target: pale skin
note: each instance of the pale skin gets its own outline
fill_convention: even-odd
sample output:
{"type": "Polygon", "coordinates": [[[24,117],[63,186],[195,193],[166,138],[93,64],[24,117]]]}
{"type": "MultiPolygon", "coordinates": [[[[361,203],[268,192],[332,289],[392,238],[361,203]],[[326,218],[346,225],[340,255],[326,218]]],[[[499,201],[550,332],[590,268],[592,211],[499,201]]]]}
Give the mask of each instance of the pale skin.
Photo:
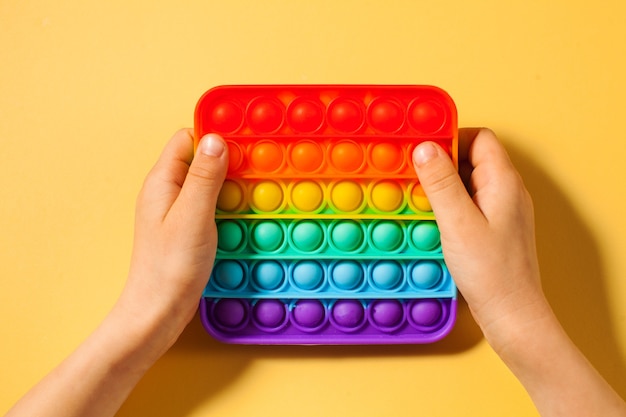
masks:
{"type": "MultiPolygon", "coordinates": [[[[562,328],[543,294],[535,246],[533,209],[530,197],[503,147],[491,131],[484,129],[460,129],[460,177],[445,151],[429,141],[417,147],[413,154],[415,168],[438,220],[446,262],[487,341],[525,387],[542,416],[626,416],[626,405],[574,345],[562,328]]],[[[212,267],[216,248],[215,205],[228,165],[227,149],[219,136],[211,134],[203,137],[194,156],[193,132],[187,128],[176,133],[147,177],[137,201],[135,239],[128,281],[118,301],[101,324],[78,349],[34,387],[8,412],[7,416],[111,416],[115,414],[144,373],[173,345],[193,316],[212,267]]]]}

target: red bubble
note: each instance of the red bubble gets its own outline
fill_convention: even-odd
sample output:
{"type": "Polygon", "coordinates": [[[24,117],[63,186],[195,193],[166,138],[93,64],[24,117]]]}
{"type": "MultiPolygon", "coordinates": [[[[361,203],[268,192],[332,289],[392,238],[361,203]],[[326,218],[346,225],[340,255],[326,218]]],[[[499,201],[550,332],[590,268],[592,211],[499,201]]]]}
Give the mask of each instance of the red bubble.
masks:
{"type": "Polygon", "coordinates": [[[257,133],[271,133],[277,131],[281,126],[283,122],[283,108],[281,103],[273,99],[260,97],[253,100],[249,105],[247,111],[247,118],[251,129],[257,133]]]}
{"type": "Polygon", "coordinates": [[[416,100],[411,105],[409,111],[409,121],[415,130],[424,134],[433,134],[440,130],[443,126],[446,120],[446,111],[439,103],[432,101],[422,101],[416,100]]]}
{"type": "Polygon", "coordinates": [[[324,118],[324,107],[320,102],[309,99],[295,99],[289,106],[287,112],[287,120],[290,126],[296,131],[302,133],[312,133],[318,130],[322,126],[324,118]]]}
{"type": "Polygon", "coordinates": [[[337,98],[330,103],[328,110],[328,121],[331,126],[337,130],[344,133],[353,133],[360,129],[363,124],[364,119],[363,110],[361,104],[354,100],[342,98],[337,98]]]}
{"type": "Polygon", "coordinates": [[[404,120],[404,113],[400,104],[393,100],[380,98],[373,101],[368,108],[368,114],[370,123],[376,130],[387,133],[397,132],[402,127],[404,120]]]}
{"type": "Polygon", "coordinates": [[[205,131],[225,134],[237,131],[241,126],[243,122],[243,111],[236,103],[229,101],[216,103],[208,113],[208,122],[209,126],[205,127],[205,131]]]}

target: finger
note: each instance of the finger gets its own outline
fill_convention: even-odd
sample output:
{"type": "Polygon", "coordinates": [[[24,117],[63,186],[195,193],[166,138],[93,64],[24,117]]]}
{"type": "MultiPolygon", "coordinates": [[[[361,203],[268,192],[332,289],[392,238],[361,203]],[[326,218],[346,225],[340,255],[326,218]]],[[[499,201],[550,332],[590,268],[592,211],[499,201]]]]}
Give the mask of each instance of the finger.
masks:
{"type": "Polygon", "coordinates": [[[484,220],[468,193],[448,154],[439,146],[431,142],[426,142],[417,146],[413,153],[413,161],[418,177],[436,216],[443,234],[446,229],[453,228],[460,231],[470,225],[480,224],[484,220]]]}
{"type": "Polygon", "coordinates": [[[193,131],[189,129],[181,129],[174,135],[166,145],[154,166],[146,177],[139,198],[137,207],[143,217],[154,216],[158,219],[163,219],[178,196],[193,158],[193,131]]]}
{"type": "Polygon", "coordinates": [[[218,134],[208,134],[201,139],[198,145],[197,151],[190,165],[176,204],[181,205],[186,215],[203,221],[207,219],[213,220],[218,197],[228,168],[228,150],[225,142],[218,134]]]}

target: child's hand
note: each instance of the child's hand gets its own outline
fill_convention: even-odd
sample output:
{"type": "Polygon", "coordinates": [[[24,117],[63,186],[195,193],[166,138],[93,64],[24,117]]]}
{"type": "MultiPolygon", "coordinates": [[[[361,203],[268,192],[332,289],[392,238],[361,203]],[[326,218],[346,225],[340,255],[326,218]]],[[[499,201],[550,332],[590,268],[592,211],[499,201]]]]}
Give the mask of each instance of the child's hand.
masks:
{"type": "Polygon", "coordinates": [[[506,328],[520,329],[551,313],[542,291],[535,245],[533,208],[531,199],[502,145],[491,131],[484,129],[461,129],[459,133],[459,165],[466,188],[447,155],[442,149],[429,142],[416,147],[413,158],[417,174],[434,210],[440,229],[444,256],[451,273],[468,304],[475,319],[490,343],[499,351],[512,341],[507,338],[506,328]]]}
{"type": "Polygon", "coordinates": [[[211,134],[201,139],[194,157],[193,130],[185,129],[176,133],[147,177],[137,201],[135,235],[129,278],[121,300],[128,300],[129,306],[143,315],[152,313],[164,318],[163,324],[174,326],[175,333],[179,333],[192,318],[210,275],[216,251],[217,236],[214,218],[216,203],[226,172],[228,163],[227,147],[219,135],[211,134]]]}
{"type": "Polygon", "coordinates": [[[490,344],[525,387],[542,416],[626,416],[626,404],[598,373],[567,336],[550,307],[542,291],[535,245],[533,206],[529,195],[503,147],[491,131],[484,129],[460,129],[459,134],[459,155],[460,177],[444,150],[431,143],[420,144],[414,151],[413,159],[418,176],[434,210],[440,229],[444,258],[474,317],[490,344]]]}

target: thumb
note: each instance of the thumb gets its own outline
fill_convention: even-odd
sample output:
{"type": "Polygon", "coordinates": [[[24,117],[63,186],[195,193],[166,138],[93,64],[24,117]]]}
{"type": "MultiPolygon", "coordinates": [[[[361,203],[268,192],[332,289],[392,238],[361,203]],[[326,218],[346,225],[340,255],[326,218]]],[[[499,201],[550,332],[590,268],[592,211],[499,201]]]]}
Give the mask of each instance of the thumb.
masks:
{"type": "Polygon", "coordinates": [[[200,141],[188,171],[178,199],[189,215],[203,217],[209,214],[214,216],[218,196],[225,178],[228,165],[228,148],[224,140],[219,135],[210,133],[204,136],[200,141]]]}
{"type": "Polygon", "coordinates": [[[439,225],[443,232],[448,228],[460,229],[464,226],[473,222],[467,222],[469,217],[473,217],[479,214],[477,208],[468,193],[455,167],[447,153],[438,145],[432,142],[426,142],[419,145],[414,149],[412,157],[416,173],[436,216],[439,225]]]}

